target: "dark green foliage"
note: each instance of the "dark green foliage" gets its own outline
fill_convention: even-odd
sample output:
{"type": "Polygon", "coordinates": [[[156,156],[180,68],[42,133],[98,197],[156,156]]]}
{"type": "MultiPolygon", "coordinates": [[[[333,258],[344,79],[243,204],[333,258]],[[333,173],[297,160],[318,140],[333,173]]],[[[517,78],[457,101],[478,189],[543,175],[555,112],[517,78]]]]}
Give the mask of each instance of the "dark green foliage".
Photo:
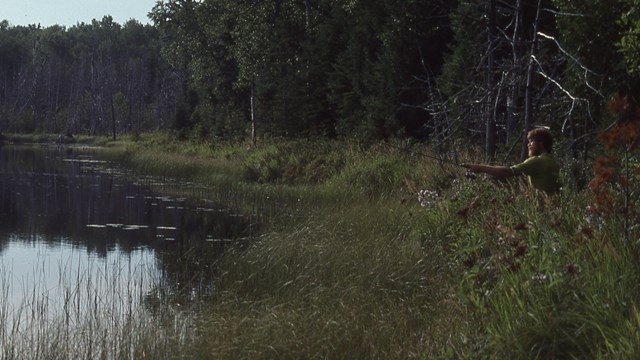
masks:
{"type": "Polygon", "coordinates": [[[615,28],[619,28],[622,36],[616,45],[620,52],[623,56],[626,63],[627,68],[630,73],[636,76],[640,73],[640,58],[638,55],[640,52],[640,14],[638,11],[636,2],[632,0],[619,0],[620,5],[630,10],[620,14],[620,18],[615,22],[616,26],[615,28]]]}
{"type": "Polygon", "coordinates": [[[243,161],[243,175],[246,180],[264,183],[295,184],[316,184],[325,182],[332,177],[346,165],[346,161],[339,150],[335,148],[333,142],[327,141],[292,141],[264,146],[252,153],[243,161]]]}
{"type": "MultiPolygon", "coordinates": [[[[411,121],[406,113],[398,112],[400,100],[416,103],[422,97],[420,88],[410,90],[406,85],[413,82],[413,78],[426,64],[430,71],[437,72],[442,62],[442,52],[445,47],[449,7],[438,1],[415,0],[399,4],[382,0],[342,5],[331,1],[230,2],[223,0],[212,0],[199,3],[175,0],[155,7],[153,16],[166,40],[166,49],[171,50],[169,62],[189,75],[188,86],[204,94],[203,100],[209,102],[212,109],[233,107],[243,109],[245,125],[250,121],[250,102],[255,103],[254,116],[259,134],[281,136],[332,137],[343,136],[369,140],[384,138],[400,133],[411,121]],[[256,88],[253,100],[249,90],[254,84],[256,88]]],[[[216,123],[225,121],[216,117],[216,123]]]]}
{"type": "Polygon", "coordinates": [[[251,135],[253,120],[258,138],[353,138],[364,143],[405,135],[442,142],[457,139],[484,142],[487,119],[496,117],[496,147],[506,159],[517,153],[525,128],[533,123],[551,126],[555,135],[571,140],[568,151],[588,150],[590,135],[609,122],[602,109],[603,102],[613,91],[633,86],[635,43],[636,14],[630,1],[620,0],[613,3],[554,0],[519,0],[512,3],[497,2],[494,46],[488,52],[487,0],[446,1],[434,0],[336,2],[331,0],[282,1],[172,0],[157,3],[151,11],[153,27],[132,21],[117,25],[110,16],[71,27],[12,27],[6,22],[0,23],[0,98],[1,130],[111,134],[173,128],[182,137],[213,141],[242,139],[251,135]],[[531,95],[530,108],[525,109],[525,95],[531,95]],[[529,112],[531,122],[524,124],[525,110],[529,112]],[[494,59],[489,69],[488,54],[494,59]],[[527,87],[527,74],[533,74],[527,87]]]}
{"type": "Polygon", "coordinates": [[[165,113],[160,104],[166,98],[172,84],[168,73],[163,73],[159,65],[159,50],[156,31],[153,27],[130,21],[123,25],[114,23],[111,17],[105,16],[101,21],[93,20],[91,24],[82,23],[71,27],[54,26],[43,28],[34,26],[0,27],[0,72],[3,86],[0,92],[0,112],[3,116],[0,128],[5,131],[64,133],[108,134],[157,128],[159,123],[167,123],[172,114],[165,113]],[[153,124],[149,123],[153,114],[153,124]]]}
{"type": "MultiPolygon", "coordinates": [[[[578,1],[556,0],[553,2],[560,12],[556,17],[559,45],[572,57],[564,59],[563,85],[578,101],[579,115],[568,118],[566,123],[567,135],[574,139],[607,126],[612,120],[607,114],[604,103],[618,91],[626,92],[633,81],[624,63],[623,54],[616,45],[624,34],[624,30],[619,20],[623,14],[629,13],[631,6],[624,1],[612,1],[605,3],[597,1],[578,1]],[[583,16],[574,16],[570,14],[583,14],[583,16]]],[[[584,137],[570,149],[576,154],[578,149],[586,152],[591,145],[592,137],[584,137]]]]}

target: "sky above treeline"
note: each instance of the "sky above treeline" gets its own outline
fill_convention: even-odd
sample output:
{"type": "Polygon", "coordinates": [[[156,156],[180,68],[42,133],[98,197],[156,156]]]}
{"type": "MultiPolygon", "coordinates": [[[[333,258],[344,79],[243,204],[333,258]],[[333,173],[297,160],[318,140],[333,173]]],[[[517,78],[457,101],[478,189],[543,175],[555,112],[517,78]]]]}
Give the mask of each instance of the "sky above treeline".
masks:
{"type": "Polygon", "coordinates": [[[157,0],[0,0],[0,20],[6,20],[13,26],[39,24],[43,27],[58,25],[70,27],[79,23],[91,23],[92,19],[101,20],[105,15],[110,15],[116,23],[123,24],[132,18],[143,24],[151,23],[146,15],[151,11],[157,0]]]}

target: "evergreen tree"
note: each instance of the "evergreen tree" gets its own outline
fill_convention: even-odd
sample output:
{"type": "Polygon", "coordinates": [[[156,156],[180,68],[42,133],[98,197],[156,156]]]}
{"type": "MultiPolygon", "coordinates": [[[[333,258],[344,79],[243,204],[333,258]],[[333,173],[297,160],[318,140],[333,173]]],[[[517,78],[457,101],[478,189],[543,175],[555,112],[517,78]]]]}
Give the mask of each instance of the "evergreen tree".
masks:
{"type": "Polygon", "coordinates": [[[576,146],[581,144],[585,155],[591,135],[585,137],[605,125],[600,123],[606,116],[603,106],[607,98],[627,83],[623,56],[614,45],[619,41],[623,29],[620,17],[630,13],[631,6],[628,1],[612,1],[611,2],[554,0],[559,12],[556,17],[559,36],[555,39],[557,46],[562,48],[566,91],[570,96],[564,95],[574,111],[566,111],[560,128],[574,141],[572,149],[577,150],[576,146]],[[585,140],[580,144],[579,139],[585,140]]]}

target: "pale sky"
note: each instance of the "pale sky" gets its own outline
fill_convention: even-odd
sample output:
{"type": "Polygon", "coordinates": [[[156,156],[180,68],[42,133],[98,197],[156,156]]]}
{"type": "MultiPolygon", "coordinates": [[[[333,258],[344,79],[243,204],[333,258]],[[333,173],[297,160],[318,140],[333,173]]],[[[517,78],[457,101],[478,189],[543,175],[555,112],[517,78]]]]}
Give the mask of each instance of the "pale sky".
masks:
{"type": "Polygon", "coordinates": [[[132,18],[143,24],[151,23],[147,16],[155,4],[157,0],[0,0],[0,20],[7,20],[12,26],[36,24],[46,27],[53,25],[63,25],[68,28],[80,22],[91,23],[92,19],[100,20],[106,15],[111,15],[114,21],[122,25],[132,18]]]}

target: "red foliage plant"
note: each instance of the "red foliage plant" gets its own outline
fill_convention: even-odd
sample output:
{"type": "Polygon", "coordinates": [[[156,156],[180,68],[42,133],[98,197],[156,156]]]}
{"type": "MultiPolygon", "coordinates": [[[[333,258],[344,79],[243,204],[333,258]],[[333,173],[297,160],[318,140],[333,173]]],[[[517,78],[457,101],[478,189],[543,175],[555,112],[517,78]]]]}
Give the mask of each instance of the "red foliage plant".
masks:
{"type": "Polygon", "coordinates": [[[611,151],[614,155],[598,157],[595,162],[594,170],[594,176],[589,185],[595,196],[595,210],[600,213],[625,212],[630,208],[623,209],[616,204],[619,197],[613,190],[627,189],[628,179],[619,171],[620,165],[620,158],[616,154],[627,153],[638,149],[640,144],[640,112],[637,105],[626,95],[618,95],[607,103],[607,109],[618,118],[617,124],[612,128],[597,135],[602,142],[606,150],[611,151]]]}

